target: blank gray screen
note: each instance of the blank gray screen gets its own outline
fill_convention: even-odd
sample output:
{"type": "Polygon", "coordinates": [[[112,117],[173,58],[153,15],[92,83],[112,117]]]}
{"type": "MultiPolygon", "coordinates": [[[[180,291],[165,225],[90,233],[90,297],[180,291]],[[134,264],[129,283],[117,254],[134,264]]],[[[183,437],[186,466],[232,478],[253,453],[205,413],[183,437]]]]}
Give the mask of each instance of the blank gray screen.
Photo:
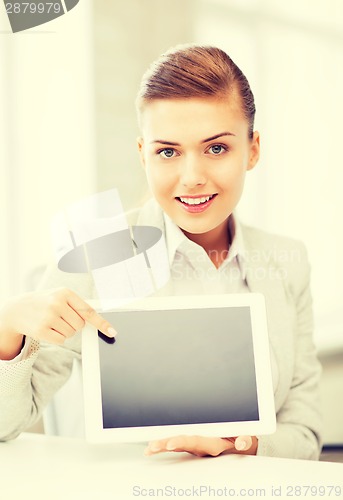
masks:
{"type": "Polygon", "coordinates": [[[104,428],[111,428],[223,422],[254,421],[259,420],[250,312],[249,307],[232,307],[228,308],[187,309],[160,311],[120,311],[102,314],[119,331],[115,344],[108,344],[99,337],[103,423],[104,428]]]}

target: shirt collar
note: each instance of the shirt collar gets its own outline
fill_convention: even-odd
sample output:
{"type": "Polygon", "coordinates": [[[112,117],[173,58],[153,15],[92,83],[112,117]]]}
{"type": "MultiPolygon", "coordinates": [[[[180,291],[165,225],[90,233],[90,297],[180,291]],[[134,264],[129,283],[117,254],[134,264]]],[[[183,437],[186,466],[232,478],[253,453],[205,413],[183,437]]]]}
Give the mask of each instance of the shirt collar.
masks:
{"type": "MultiPolygon", "coordinates": [[[[230,263],[236,258],[238,264],[242,275],[242,279],[245,280],[246,276],[246,260],[245,255],[246,255],[244,242],[241,225],[234,213],[232,213],[229,220],[229,227],[231,238],[231,243],[228,255],[225,262],[230,263]]],[[[169,261],[169,265],[172,266],[177,251],[182,251],[182,247],[194,243],[189,240],[181,230],[170,218],[167,214],[163,213],[165,228],[165,232],[169,261]]]]}
{"type": "Polygon", "coordinates": [[[234,213],[230,217],[229,224],[230,234],[233,236],[229,251],[228,260],[230,261],[236,258],[242,274],[242,279],[245,280],[246,278],[246,271],[247,267],[246,256],[246,252],[243,235],[241,224],[234,213]]]}
{"type": "Polygon", "coordinates": [[[187,239],[187,238],[181,230],[170,218],[167,214],[163,212],[163,215],[165,227],[165,234],[168,254],[169,260],[169,265],[171,266],[174,260],[176,252],[180,247],[187,239]]]}

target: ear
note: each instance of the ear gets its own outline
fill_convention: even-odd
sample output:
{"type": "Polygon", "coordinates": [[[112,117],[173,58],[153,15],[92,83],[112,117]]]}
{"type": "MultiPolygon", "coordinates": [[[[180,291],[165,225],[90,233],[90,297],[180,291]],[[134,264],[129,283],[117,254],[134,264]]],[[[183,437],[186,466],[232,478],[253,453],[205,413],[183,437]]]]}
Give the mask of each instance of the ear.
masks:
{"type": "Polygon", "coordinates": [[[142,167],[145,169],[145,162],[144,145],[144,141],[142,137],[138,137],[137,140],[138,150],[142,167]]]}
{"type": "Polygon", "coordinates": [[[260,136],[259,132],[255,131],[253,134],[253,138],[251,140],[249,158],[247,169],[248,170],[250,170],[254,168],[258,161],[260,156],[260,136]]]}

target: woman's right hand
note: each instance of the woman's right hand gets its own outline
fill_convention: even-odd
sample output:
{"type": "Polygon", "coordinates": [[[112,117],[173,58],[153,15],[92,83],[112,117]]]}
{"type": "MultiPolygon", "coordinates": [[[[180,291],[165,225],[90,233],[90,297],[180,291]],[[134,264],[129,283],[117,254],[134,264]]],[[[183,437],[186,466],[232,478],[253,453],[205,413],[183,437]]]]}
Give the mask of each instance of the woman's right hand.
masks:
{"type": "Polygon", "coordinates": [[[114,337],[116,332],[111,324],[103,318],[99,314],[74,292],[66,288],[56,289],[29,293],[12,298],[1,307],[0,312],[0,359],[5,360],[13,359],[21,350],[24,335],[34,339],[46,341],[53,344],[62,345],[66,339],[71,337],[84,326],[85,322],[89,322],[108,337],[114,337]]]}

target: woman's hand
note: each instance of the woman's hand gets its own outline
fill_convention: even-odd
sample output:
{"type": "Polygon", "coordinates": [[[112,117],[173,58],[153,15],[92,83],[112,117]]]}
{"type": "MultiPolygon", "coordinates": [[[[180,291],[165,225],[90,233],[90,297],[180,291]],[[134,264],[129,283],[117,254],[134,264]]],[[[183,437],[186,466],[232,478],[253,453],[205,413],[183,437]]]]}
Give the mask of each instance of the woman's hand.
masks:
{"type": "Polygon", "coordinates": [[[256,455],[258,442],[257,436],[242,436],[230,438],[219,438],[196,436],[178,436],[150,442],[144,452],[147,456],[162,452],[170,451],[177,452],[187,452],[200,457],[207,456],[217,456],[224,452],[252,455],[256,455]]]}
{"type": "Polygon", "coordinates": [[[93,325],[108,337],[114,337],[116,332],[111,325],[75,293],[66,288],[30,293],[10,299],[0,310],[0,360],[12,359],[20,352],[24,334],[34,339],[46,341],[53,344],[61,345],[83,327],[86,321],[93,325]]]}

